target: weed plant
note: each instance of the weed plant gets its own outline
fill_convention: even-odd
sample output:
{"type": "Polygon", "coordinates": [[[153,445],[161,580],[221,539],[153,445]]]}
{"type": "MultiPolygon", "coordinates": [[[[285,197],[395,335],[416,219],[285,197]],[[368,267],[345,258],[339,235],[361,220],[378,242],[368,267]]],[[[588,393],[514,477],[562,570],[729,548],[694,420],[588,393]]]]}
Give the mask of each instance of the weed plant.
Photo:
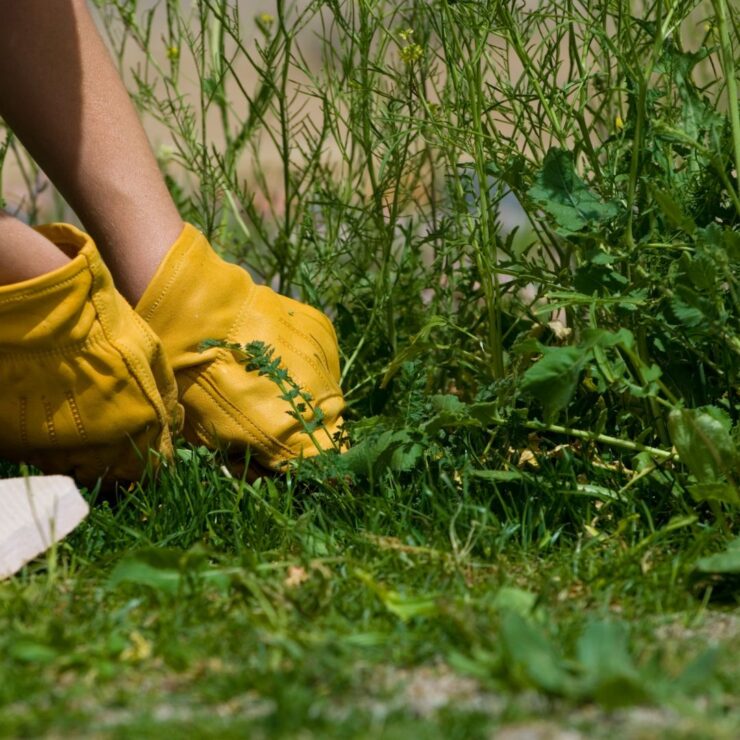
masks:
{"type": "MultiPolygon", "coordinates": [[[[183,217],[198,225],[226,256],[249,266],[259,279],[321,307],[333,317],[341,343],[350,450],[302,462],[277,479],[234,478],[212,452],[182,447],[176,464],[127,491],[115,505],[100,501],[87,524],[64,544],[53,574],[38,563],[0,589],[0,723],[18,735],[65,727],[122,735],[188,728],[201,734],[253,732],[282,735],[478,737],[506,724],[543,716],[593,735],[643,731],[621,707],[656,704],[658,732],[735,737],[740,717],[736,696],[740,551],[737,541],[740,337],[740,134],[737,9],[725,0],[543,0],[534,4],[493,0],[328,0],[258,7],[226,0],[150,2],[97,2],[103,27],[145,120],[159,124],[160,163],[183,217]],[[410,687],[421,679],[424,696],[443,692],[438,704],[416,704],[410,687]]],[[[309,405],[270,352],[244,336],[245,370],[274,376],[289,413],[301,415],[309,405]]],[[[43,210],[34,169],[8,133],[3,155],[23,173],[29,191],[18,207],[33,221],[43,210]]],[[[320,435],[320,417],[312,416],[308,430],[320,435]]]]}

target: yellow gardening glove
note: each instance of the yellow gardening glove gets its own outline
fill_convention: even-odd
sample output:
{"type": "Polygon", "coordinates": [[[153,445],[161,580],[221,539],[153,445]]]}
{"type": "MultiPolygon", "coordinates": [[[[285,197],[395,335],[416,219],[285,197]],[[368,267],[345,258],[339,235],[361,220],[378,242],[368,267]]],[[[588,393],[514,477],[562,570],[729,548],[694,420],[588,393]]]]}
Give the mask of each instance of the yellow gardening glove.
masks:
{"type": "Polygon", "coordinates": [[[150,448],[169,458],[173,452],[169,426],[180,429],[182,412],[178,405],[174,378],[159,340],[119,294],[91,239],[70,225],[54,224],[37,229],[72,258],[66,266],[28,281],[0,287],[0,457],[33,464],[47,473],[68,473],[87,485],[101,478],[109,480],[137,480],[149,461],[150,448]]]}
{"type": "Polygon", "coordinates": [[[247,449],[260,466],[278,470],[290,459],[318,454],[319,449],[332,447],[332,435],[339,430],[344,402],[340,388],[337,340],[330,320],[320,311],[255,284],[246,271],[221,259],[198,230],[188,224],[163,261],[136,309],[162,340],[174,371],[185,414],[184,436],[194,443],[224,449],[233,457],[242,457],[247,449]],[[199,352],[200,344],[210,338],[243,345],[258,340],[274,348],[274,355],[301,389],[311,394],[313,405],[324,411],[325,429],[316,429],[311,440],[300,422],[289,414],[290,407],[273,381],[238,363],[238,353],[217,346],[199,352]]]}

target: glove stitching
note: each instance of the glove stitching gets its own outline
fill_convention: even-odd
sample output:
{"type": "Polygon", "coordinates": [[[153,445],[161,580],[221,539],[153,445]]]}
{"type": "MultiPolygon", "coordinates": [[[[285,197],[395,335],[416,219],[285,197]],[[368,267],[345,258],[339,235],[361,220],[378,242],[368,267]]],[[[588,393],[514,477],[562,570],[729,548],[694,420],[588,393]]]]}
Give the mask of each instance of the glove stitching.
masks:
{"type": "MultiPolygon", "coordinates": [[[[194,429],[196,436],[200,436],[199,443],[202,443],[212,448],[218,448],[217,439],[199,422],[195,422],[192,426],[194,429]]],[[[250,463],[250,469],[254,464],[260,469],[256,472],[261,475],[270,472],[272,468],[264,466],[254,459],[250,463]]],[[[275,454],[276,465],[281,465],[294,458],[294,455],[285,455],[275,454]]]]}
{"type": "Polygon", "coordinates": [[[120,345],[118,341],[112,337],[109,322],[108,308],[102,296],[103,291],[107,289],[114,291],[112,287],[106,286],[105,273],[98,274],[97,267],[86,253],[81,250],[80,254],[84,255],[93,278],[93,284],[90,297],[92,303],[98,315],[101,327],[107,338],[110,346],[118,353],[155,414],[161,428],[165,428],[167,424],[166,415],[161,403],[161,399],[156,384],[152,387],[147,376],[147,370],[151,374],[148,364],[144,368],[133,354],[129,354],[128,349],[120,345]]]}
{"type": "Polygon", "coordinates": [[[82,420],[78,405],[77,404],[71,391],[66,391],[65,395],[72,414],[77,431],[83,442],[88,443],[88,436],[82,420]]]}
{"type": "Polygon", "coordinates": [[[337,339],[336,332],[332,323],[328,316],[323,311],[308,303],[300,304],[303,309],[302,313],[304,317],[318,323],[321,327],[323,331],[325,331],[330,335],[330,339],[336,343],[337,339]]]}
{"type": "MultiPolygon", "coordinates": [[[[227,333],[226,340],[232,343],[238,339],[234,336],[237,330],[237,327],[241,325],[244,314],[253,301],[257,293],[257,290],[252,290],[248,296],[244,299],[235,319],[227,333]]],[[[221,357],[230,357],[231,353],[227,350],[220,351],[221,357]]]]}
{"type": "Polygon", "coordinates": [[[291,450],[242,413],[240,409],[223,397],[212,384],[210,378],[204,373],[194,379],[194,384],[206,393],[233,422],[237,424],[245,434],[253,440],[255,447],[267,448],[268,454],[280,448],[291,450]],[[257,431],[252,431],[244,425],[239,417],[241,417],[257,431]],[[259,442],[261,434],[263,441],[259,442]]]}
{"type": "Polygon", "coordinates": [[[222,396],[212,390],[211,381],[205,372],[194,378],[194,384],[211,398],[214,402],[246,435],[255,441],[255,447],[270,455],[277,454],[278,450],[286,451],[291,455],[295,454],[292,449],[268,433],[222,396]],[[257,431],[251,430],[243,423],[242,419],[257,431]],[[260,435],[264,441],[260,443],[260,435]]]}
{"type": "MultiPolygon", "coordinates": [[[[85,266],[81,269],[63,281],[57,282],[50,286],[45,286],[33,289],[26,289],[5,298],[0,298],[0,306],[20,301],[24,301],[30,298],[41,296],[58,291],[59,288],[66,286],[71,283],[82,274],[86,271],[85,266]]],[[[53,273],[49,273],[51,276],[53,273]]]]}
{"type": "MultiPolygon", "coordinates": [[[[164,259],[168,262],[169,278],[165,283],[155,300],[151,302],[145,311],[141,312],[141,317],[146,321],[150,321],[154,314],[166,297],[186,262],[186,258],[194,246],[194,240],[192,239],[183,249],[180,254],[173,260],[166,258],[164,259]],[[169,264],[170,262],[174,262],[174,264],[169,264]]],[[[151,283],[156,281],[157,276],[156,273],[151,283]]]]}
{"type": "Polygon", "coordinates": [[[301,331],[283,317],[278,317],[278,321],[286,327],[293,333],[303,338],[303,339],[316,345],[319,349],[324,358],[324,367],[321,368],[322,374],[326,375],[328,373],[331,375],[329,359],[320,341],[314,336],[301,331]]]}
{"type": "Polygon", "coordinates": [[[105,335],[101,334],[97,336],[89,336],[77,343],[73,344],[63,345],[47,350],[28,350],[20,352],[5,352],[0,347],[0,358],[4,360],[13,360],[18,359],[25,360],[35,358],[77,356],[83,349],[91,348],[108,343],[108,339],[105,335]]]}
{"type": "Polygon", "coordinates": [[[83,423],[81,414],[77,403],[72,392],[68,390],[65,394],[77,431],[84,444],[84,449],[88,450],[94,464],[95,470],[104,471],[103,476],[111,467],[106,465],[96,447],[89,448],[89,437],[83,423]]]}
{"type": "Polygon", "coordinates": [[[197,422],[193,425],[196,437],[200,437],[197,441],[206,446],[212,448],[217,448],[218,446],[217,441],[206,429],[200,422],[197,422]]]}
{"type": "Polygon", "coordinates": [[[323,384],[322,389],[325,393],[332,391],[331,384],[327,382],[325,375],[324,369],[320,364],[315,362],[315,356],[307,355],[302,352],[294,345],[289,341],[282,337],[278,338],[282,345],[306,362],[322,379],[323,384]]]}
{"type": "Polygon", "coordinates": [[[46,418],[47,432],[50,440],[53,445],[58,445],[58,437],[54,423],[51,405],[46,397],[42,396],[41,400],[44,408],[45,418],[46,418]]]}
{"type": "Polygon", "coordinates": [[[28,404],[26,396],[22,396],[19,400],[19,421],[21,446],[27,449],[29,446],[28,439],[27,416],[27,406],[28,404]]]}
{"type": "Polygon", "coordinates": [[[140,316],[133,311],[131,312],[135,322],[141,331],[141,335],[146,343],[150,354],[153,354],[156,350],[156,339],[152,334],[152,330],[140,316]]]}

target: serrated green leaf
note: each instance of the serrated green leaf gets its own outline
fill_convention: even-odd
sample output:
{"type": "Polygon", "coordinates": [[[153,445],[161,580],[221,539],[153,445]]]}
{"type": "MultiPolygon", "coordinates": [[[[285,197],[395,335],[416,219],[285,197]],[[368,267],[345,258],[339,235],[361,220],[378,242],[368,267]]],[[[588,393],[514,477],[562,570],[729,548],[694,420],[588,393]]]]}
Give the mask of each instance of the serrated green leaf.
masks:
{"type": "Polygon", "coordinates": [[[678,202],[673,197],[669,191],[653,186],[651,192],[661,211],[670,225],[683,231],[688,234],[693,234],[696,230],[696,224],[692,218],[686,214],[678,202]]]}
{"type": "Polygon", "coordinates": [[[416,617],[433,616],[439,612],[438,595],[431,595],[405,594],[389,588],[382,583],[375,580],[368,572],[356,568],[355,574],[380,600],[386,609],[404,622],[416,617]]]}
{"type": "Polygon", "coordinates": [[[150,564],[134,558],[126,558],[117,564],[108,580],[107,586],[112,589],[123,583],[129,583],[146,586],[172,594],[177,593],[181,586],[182,576],[179,570],[155,567],[150,564]]]}
{"type": "Polygon", "coordinates": [[[420,459],[424,452],[424,448],[420,443],[410,441],[398,445],[393,451],[390,457],[389,468],[396,472],[404,472],[412,470],[420,459]]]}
{"type": "Polygon", "coordinates": [[[535,593],[514,587],[504,586],[499,589],[493,601],[493,606],[498,610],[502,612],[511,611],[516,613],[523,617],[528,617],[532,614],[538,597],[535,593]]]}
{"type": "Polygon", "coordinates": [[[630,330],[625,328],[621,328],[616,332],[595,328],[588,328],[583,331],[579,347],[583,349],[590,349],[596,347],[606,348],[616,346],[622,346],[628,349],[632,349],[634,345],[634,336],[630,330]]]}
{"type": "Polygon", "coordinates": [[[208,557],[204,552],[194,549],[189,551],[161,548],[146,548],[126,556],[116,564],[107,581],[107,588],[114,589],[124,582],[144,586],[169,594],[176,594],[192,578],[211,583],[223,590],[227,588],[230,582],[229,577],[221,571],[208,568],[208,557]]]}
{"type": "Polygon", "coordinates": [[[423,427],[424,432],[431,435],[443,428],[458,428],[468,426],[480,426],[480,422],[470,415],[469,406],[461,401],[454,395],[448,394],[446,395],[436,395],[431,398],[431,405],[435,414],[423,427]]]}
{"type": "Polygon", "coordinates": [[[704,323],[706,319],[702,310],[695,305],[686,301],[684,297],[674,294],[670,300],[670,309],[672,314],[679,323],[688,328],[695,328],[700,326],[704,323]]]}
{"type": "Polygon", "coordinates": [[[700,289],[702,296],[707,291],[714,289],[717,278],[717,267],[714,259],[706,253],[699,252],[693,256],[686,254],[682,255],[681,263],[686,276],[696,288],[700,289]]]}
{"type": "Polygon", "coordinates": [[[740,494],[733,484],[721,482],[710,482],[706,483],[699,483],[686,486],[690,494],[697,502],[710,500],[726,502],[736,506],[740,506],[740,494]]]}
{"type": "Polygon", "coordinates": [[[374,439],[366,439],[351,448],[339,458],[341,466],[346,470],[359,476],[368,476],[373,473],[379,474],[388,469],[400,472],[412,469],[423,454],[424,446],[414,439],[406,429],[399,430],[387,430],[374,439]]]}

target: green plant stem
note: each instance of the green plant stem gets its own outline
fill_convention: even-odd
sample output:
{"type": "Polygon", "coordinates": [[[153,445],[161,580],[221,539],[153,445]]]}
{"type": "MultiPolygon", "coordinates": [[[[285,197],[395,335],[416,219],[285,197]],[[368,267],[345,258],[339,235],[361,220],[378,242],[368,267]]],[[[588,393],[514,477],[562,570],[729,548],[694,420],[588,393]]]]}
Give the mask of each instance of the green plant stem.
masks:
{"type": "Polygon", "coordinates": [[[566,147],[567,143],[565,133],[558,118],[550,104],[550,96],[546,95],[540,82],[542,75],[534,67],[531,59],[525,48],[518,30],[518,26],[509,9],[509,3],[500,2],[496,3],[500,16],[504,21],[511,45],[524,69],[542,107],[549,120],[558,143],[562,147],[566,147]]]}
{"type": "Polygon", "coordinates": [[[588,441],[598,442],[606,445],[634,452],[645,452],[660,460],[667,460],[675,456],[673,452],[645,445],[640,443],[611,436],[563,426],[534,421],[523,422],[523,427],[538,431],[544,431],[561,434],[588,441]]]}
{"type": "MultiPolygon", "coordinates": [[[[675,457],[673,452],[645,445],[640,443],[590,431],[536,421],[524,421],[520,423],[524,428],[536,431],[560,434],[587,441],[599,443],[636,453],[644,452],[657,459],[665,461],[675,457]]],[[[491,423],[501,425],[509,424],[509,420],[498,417],[492,417],[488,419],[491,423]]]]}
{"type": "MultiPolygon", "coordinates": [[[[298,385],[287,373],[287,383],[275,374],[256,367],[259,372],[267,376],[275,385],[291,408],[294,418],[301,423],[305,432],[319,453],[324,452],[324,448],[318,441],[313,430],[310,429],[304,415],[305,411],[301,411],[291,391],[301,391],[298,385]]],[[[215,343],[241,356],[248,362],[259,358],[248,349],[249,345],[243,347],[237,344],[221,343],[215,343]]],[[[316,410],[306,393],[299,393],[300,397],[314,419],[316,416],[316,410]]],[[[338,449],[336,442],[327,428],[322,423],[321,427],[334,449],[338,449]]],[[[271,351],[267,358],[271,358],[271,351]]]]}
{"type": "Polygon", "coordinates": [[[709,160],[715,172],[720,179],[727,190],[728,194],[739,214],[740,214],[740,194],[736,193],[721,161],[715,153],[701,144],[681,130],[662,123],[654,127],[657,132],[666,133],[680,141],[687,146],[693,148],[703,156],[709,160]]]}
{"type": "MultiPolygon", "coordinates": [[[[735,163],[736,181],[740,184],[740,113],[734,55],[728,25],[727,10],[725,0],[711,0],[715,11],[720,38],[720,42],[722,62],[727,88],[729,112],[732,131],[735,163]]],[[[737,186],[739,196],[740,194],[740,186],[737,186]]]]}
{"type": "Polygon", "coordinates": [[[662,3],[658,2],[656,6],[658,14],[656,25],[656,33],[649,58],[643,72],[639,66],[631,68],[633,74],[637,80],[638,91],[637,96],[637,111],[631,156],[627,198],[627,218],[626,235],[627,245],[631,248],[635,247],[633,228],[637,188],[640,175],[640,163],[647,120],[646,102],[649,83],[656,64],[662,51],[664,40],[670,31],[670,27],[676,7],[671,7],[665,19],[661,15],[662,3]]]}
{"type": "MultiPolygon", "coordinates": [[[[483,115],[482,101],[483,79],[479,54],[471,63],[472,88],[475,92],[471,97],[472,116],[475,128],[475,165],[479,188],[479,222],[478,237],[473,239],[476,244],[476,259],[478,260],[488,316],[488,349],[491,356],[493,377],[500,380],[504,375],[504,353],[501,335],[501,306],[499,278],[495,265],[494,242],[490,219],[491,207],[489,202],[488,177],[486,170],[486,158],[483,146],[484,133],[482,129],[483,115]]],[[[485,36],[481,43],[485,43],[485,36]]]]}
{"type": "MultiPolygon", "coordinates": [[[[489,26],[478,29],[475,39],[461,44],[453,12],[445,7],[445,21],[449,34],[443,36],[446,57],[449,61],[449,75],[458,94],[470,89],[470,113],[473,141],[472,163],[478,182],[477,219],[468,212],[465,217],[470,234],[473,257],[480,280],[486,309],[486,337],[485,344],[493,377],[500,380],[504,375],[504,353],[501,322],[501,287],[493,256],[495,224],[491,220],[491,206],[488,189],[487,158],[483,143],[492,139],[484,129],[485,102],[483,98],[484,83],[482,65],[482,57],[487,46],[489,26]]],[[[458,198],[464,202],[465,193],[458,176],[454,180],[458,198]]],[[[459,169],[459,161],[450,159],[450,168],[459,169]]],[[[466,133],[462,126],[459,132],[466,133]]]]}

